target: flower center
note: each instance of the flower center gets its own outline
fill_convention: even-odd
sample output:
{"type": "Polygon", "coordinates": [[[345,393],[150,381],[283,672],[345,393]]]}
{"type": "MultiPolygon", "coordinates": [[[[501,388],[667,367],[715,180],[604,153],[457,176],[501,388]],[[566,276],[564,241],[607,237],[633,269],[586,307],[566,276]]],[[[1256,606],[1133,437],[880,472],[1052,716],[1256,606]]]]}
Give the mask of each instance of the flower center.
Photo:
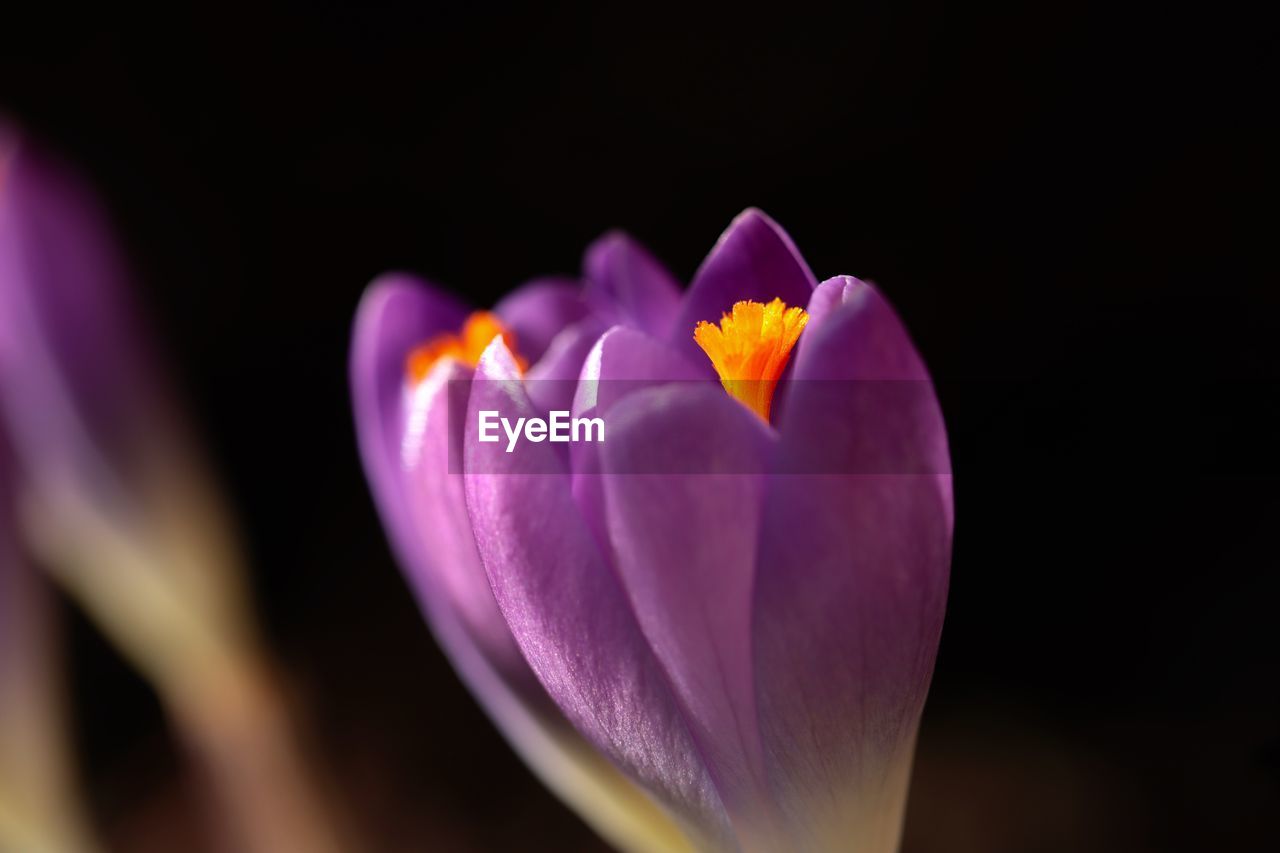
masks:
{"type": "Polygon", "coordinates": [[[514,334],[505,328],[494,314],[483,310],[470,313],[459,333],[443,333],[432,338],[412,349],[406,360],[406,373],[413,383],[421,382],[441,359],[452,358],[474,368],[484,351],[495,337],[501,336],[505,344],[512,353],[522,374],[527,367],[527,362],[516,353],[516,340],[514,334]]]}
{"type": "Polygon", "coordinates": [[[808,320],[808,313],[800,307],[787,307],[780,298],[766,304],[753,301],[741,301],[734,304],[731,314],[724,314],[718,326],[706,321],[699,322],[694,331],[694,339],[711,360],[726,391],[768,422],[776,385],[788,361],[791,351],[808,320]]]}

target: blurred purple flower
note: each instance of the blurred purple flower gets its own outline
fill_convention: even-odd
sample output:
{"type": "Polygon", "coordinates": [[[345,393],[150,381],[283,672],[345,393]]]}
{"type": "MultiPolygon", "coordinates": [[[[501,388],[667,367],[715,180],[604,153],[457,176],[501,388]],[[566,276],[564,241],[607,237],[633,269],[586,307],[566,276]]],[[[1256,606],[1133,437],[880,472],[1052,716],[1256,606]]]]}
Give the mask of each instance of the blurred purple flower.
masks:
{"type": "Polygon", "coordinates": [[[132,304],[129,275],[103,211],[68,167],[12,131],[0,161],[0,428],[12,443],[18,464],[25,539],[149,674],[188,665],[183,655],[221,656],[216,647],[241,643],[245,608],[234,540],[210,479],[175,407],[132,304]]]}
{"type": "Polygon", "coordinates": [[[18,530],[25,545],[91,616],[155,688],[180,735],[203,766],[219,809],[219,825],[241,850],[330,852],[343,848],[333,820],[311,788],[269,660],[255,631],[244,584],[244,567],[213,482],[161,376],[161,360],[148,351],[129,296],[130,279],[105,215],[71,170],[22,137],[0,130],[0,438],[13,443],[18,530]]]}
{"type": "Polygon", "coordinates": [[[362,456],[385,524],[443,646],[495,721],[535,770],[614,842],[630,848],[668,849],[673,830],[692,848],[765,850],[893,850],[897,846],[916,731],[936,653],[945,603],[953,520],[949,459],[941,414],[925,367],[895,312],[872,286],[848,276],[817,283],[784,231],[759,211],[747,210],[721,237],[682,298],[669,273],[626,236],[610,234],[587,250],[581,303],[566,297],[567,286],[532,285],[494,309],[507,334],[492,334],[488,346],[405,373],[408,355],[461,327],[464,311],[443,292],[400,275],[374,282],[357,312],[352,361],[353,396],[362,456]],[[549,443],[526,443],[518,454],[475,440],[480,410],[530,417],[545,414],[563,394],[543,378],[574,378],[573,414],[607,416],[607,441],[563,451],[549,443]],[[580,789],[597,777],[581,768],[585,740],[670,816],[655,836],[646,821],[607,795],[590,803],[580,789]],[[913,393],[867,393],[885,383],[908,386],[913,393]],[[538,341],[524,341],[520,328],[543,329],[538,341]],[[449,406],[467,410],[451,429],[449,406]],[[566,766],[580,785],[562,784],[566,766]]]}

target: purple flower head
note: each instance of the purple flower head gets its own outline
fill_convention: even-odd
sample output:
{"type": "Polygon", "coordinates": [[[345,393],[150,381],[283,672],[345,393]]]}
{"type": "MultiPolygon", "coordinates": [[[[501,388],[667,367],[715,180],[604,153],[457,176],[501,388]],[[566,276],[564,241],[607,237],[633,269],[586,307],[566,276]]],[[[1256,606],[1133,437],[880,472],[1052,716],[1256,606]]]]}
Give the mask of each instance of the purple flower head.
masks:
{"type": "MultiPolygon", "coordinates": [[[[268,660],[255,633],[244,594],[243,569],[219,500],[159,375],[159,360],[147,349],[129,299],[130,278],[102,212],[71,171],[24,139],[0,133],[0,445],[11,440],[15,459],[14,486],[22,541],[151,683],[196,760],[204,762],[223,824],[240,849],[330,851],[342,848],[341,834],[309,785],[268,660]]],[[[12,849],[85,850],[79,842],[55,840],[49,843],[19,843],[12,849]]],[[[22,780],[30,791],[39,780],[22,780]]]]}
{"type": "Polygon", "coordinates": [[[131,277],[103,211],[72,170],[15,131],[0,131],[0,431],[12,446],[16,461],[15,486],[21,500],[24,539],[150,676],[180,679],[184,653],[213,657],[215,648],[239,642],[245,631],[244,606],[233,541],[207,475],[171,399],[130,299],[131,277]]]}
{"type": "Polygon", "coordinates": [[[103,212],[66,167],[14,133],[0,135],[0,191],[0,376],[3,380],[3,405],[9,432],[25,467],[78,478],[70,469],[90,464],[103,466],[99,482],[122,474],[107,471],[139,455],[136,444],[160,431],[139,426],[170,417],[156,391],[155,359],[145,352],[130,303],[128,274],[103,212]]]}
{"type": "MultiPolygon", "coordinates": [[[[953,523],[949,459],[941,414],[926,368],[896,314],[872,285],[843,275],[818,284],[786,234],[763,213],[748,209],[725,232],[682,297],[667,271],[627,237],[609,234],[587,250],[581,301],[540,297],[540,284],[501,305],[485,346],[451,348],[439,336],[462,329],[464,312],[441,292],[399,276],[373,284],[357,317],[351,377],[362,453],[385,524],[439,637],[472,688],[518,749],[535,733],[563,750],[521,750],[537,771],[551,779],[588,744],[662,809],[687,846],[710,849],[893,850],[897,845],[915,736],[941,632],[953,523]],[[545,420],[564,402],[576,420],[601,422],[599,441],[557,442],[532,428],[495,439],[485,424],[545,420]],[[518,327],[564,328],[544,347],[525,348],[518,327]],[[541,313],[542,325],[503,310],[508,303],[541,313]],[[438,356],[407,371],[414,353],[438,356]]],[[[618,826],[563,788],[556,789],[607,834],[618,826]]],[[[623,846],[662,847],[642,830],[610,835],[623,846]]],[[[605,808],[635,817],[606,795],[605,808]]]]}

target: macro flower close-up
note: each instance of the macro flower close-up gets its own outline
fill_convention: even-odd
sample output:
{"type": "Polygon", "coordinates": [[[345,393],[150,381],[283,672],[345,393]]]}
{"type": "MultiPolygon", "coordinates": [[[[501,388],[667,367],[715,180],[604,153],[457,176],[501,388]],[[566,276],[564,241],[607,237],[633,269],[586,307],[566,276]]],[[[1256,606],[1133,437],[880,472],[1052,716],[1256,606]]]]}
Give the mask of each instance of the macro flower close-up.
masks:
{"type": "Polygon", "coordinates": [[[0,853],[1247,853],[1280,850],[1276,645],[1280,305],[1274,283],[1270,30],[1247,13],[1082,3],[990,9],[938,2],[779,6],[261,2],[248,9],[5,6],[0,61],[0,853]]]}
{"type": "Polygon", "coordinates": [[[357,315],[351,369],[358,432],[366,468],[386,527],[441,643],[494,721],[540,776],[605,834],[635,849],[663,849],[676,834],[693,849],[896,850],[916,733],[944,617],[953,520],[951,479],[944,423],[927,372],[900,319],[874,286],[844,275],[817,282],[785,231],[754,208],[736,218],[683,293],[655,258],[624,234],[608,234],[587,249],[581,284],[534,281],[488,311],[467,312],[436,286],[392,275],[371,284],[357,315]],[[564,403],[575,419],[598,417],[603,441],[556,447],[554,441],[482,442],[476,428],[484,411],[518,422],[544,417],[564,403]],[[611,772],[618,770],[661,810],[637,815],[635,792],[613,778],[595,803],[562,776],[611,772]],[[582,758],[587,745],[609,764],[582,758]]]}

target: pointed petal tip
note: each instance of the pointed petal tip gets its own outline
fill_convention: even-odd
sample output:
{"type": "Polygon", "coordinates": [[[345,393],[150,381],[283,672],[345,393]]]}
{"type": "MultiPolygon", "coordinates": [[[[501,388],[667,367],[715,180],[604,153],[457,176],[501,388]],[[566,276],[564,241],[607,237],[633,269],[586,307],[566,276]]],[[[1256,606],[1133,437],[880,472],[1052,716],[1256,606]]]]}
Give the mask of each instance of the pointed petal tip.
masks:
{"type": "Polygon", "coordinates": [[[616,229],[606,233],[589,246],[583,256],[583,270],[586,281],[586,299],[593,309],[606,319],[624,323],[657,335],[666,335],[680,305],[680,284],[665,266],[640,242],[625,232],[616,229]]]}
{"type": "Polygon", "coordinates": [[[392,270],[377,274],[365,287],[361,293],[356,310],[356,329],[360,330],[362,323],[380,317],[394,302],[397,310],[406,309],[411,310],[419,306],[462,309],[461,303],[446,289],[420,276],[406,271],[392,270]]]}
{"type": "Polygon", "coordinates": [[[647,249],[628,232],[622,229],[615,228],[606,231],[589,244],[583,254],[582,266],[589,282],[591,281],[614,260],[619,253],[637,252],[648,256],[647,249]]]}
{"type": "Polygon", "coordinates": [[[566,328],[584,318],[588,312],[581,282],[576,279],[564,276],[545,276],[530,280],[501,299],[492,309],[514,336],[516,349],[531,365],[541,359],[557,335],[566,328]]]}
{"type": "Polygon", "coordinates": [[[588,256],[636,243],[637,242],[625,229],[613,228],[603,233],[589,244],[584,254],[588,256]]]}
{"type": "Polygon", "coordinates": [[[579,416],[589,409],[593,408],[598,404],[599,381],[601,377],[605,349],[616,336],[625,332],[625,326],[615,324],[606,329],[596,340],[583,360],[572,402],[572,411],[575,416],[579,416]]]}
{"type": "Polygon", "coordinates": [[[766,229],[779,236],[799,259],[799,253],[786,230],[772,217],[760,208],[755,206],[749,206],[735,216],[720,237],[721,242],[737,231],[743,229],[766,229]]]}
{"type": "Polygon", "coordinates": [[[418,275],[402,270],[387,270],[375,276],[365,288],[363,296],[367,298],[374,294],[378,294],[432,287],[427,281],[418,275]]]}
{"type": "Polygon", "coordinates": [[[382,376],[393,367],[398,372],[410,347],[437,332],[456,328],[465,314],[462,304],[446,290],[410,273],[391,271],[375,277],[362,292],[354,315],[349,360],[349,375],[353,385],[382,376]]]}
{"type": "Polygon", "coordinates": [[[584,360],[579,380],[587,380],[598,379],[602,356],[605,349],[610,346],[612,341],[620,336],[624,338],[635,332],[620,324],[613,324],[608,327],[596,340],[584,360]]]}
{"type": "Polygon", "coordinates": [[[760,208],[755,206],[748,206],[735,216],[730,227],[754,219],[758,219],[771,226],[777,228],[776,222],[760,208]]]}
{"type": "MultiPolygon", "coordinates": [[[[754,301],[766,304],[779,297],[788,306],[807,306],[817,284],[816,279],[791,239],[781,227],[758,208],[751,207],[741,212],[722,234],[699,268],[684,296],[679,315],[668,338],[677,350],[696,363],[706,362],[693,338],[693,332],[700,321],[715,323],[739,301],[754,301]]],[[[713,372],[709,364],[705,366],[709,374],[713,372]]]]}
{"type": "Polygon", "coordinates": [[[491,380],[517,380],[521,379],[521,373],[513,355],[501,336],[496,336],[485,350],[478,362],[475,373],[477,378],[491,380]]]}

